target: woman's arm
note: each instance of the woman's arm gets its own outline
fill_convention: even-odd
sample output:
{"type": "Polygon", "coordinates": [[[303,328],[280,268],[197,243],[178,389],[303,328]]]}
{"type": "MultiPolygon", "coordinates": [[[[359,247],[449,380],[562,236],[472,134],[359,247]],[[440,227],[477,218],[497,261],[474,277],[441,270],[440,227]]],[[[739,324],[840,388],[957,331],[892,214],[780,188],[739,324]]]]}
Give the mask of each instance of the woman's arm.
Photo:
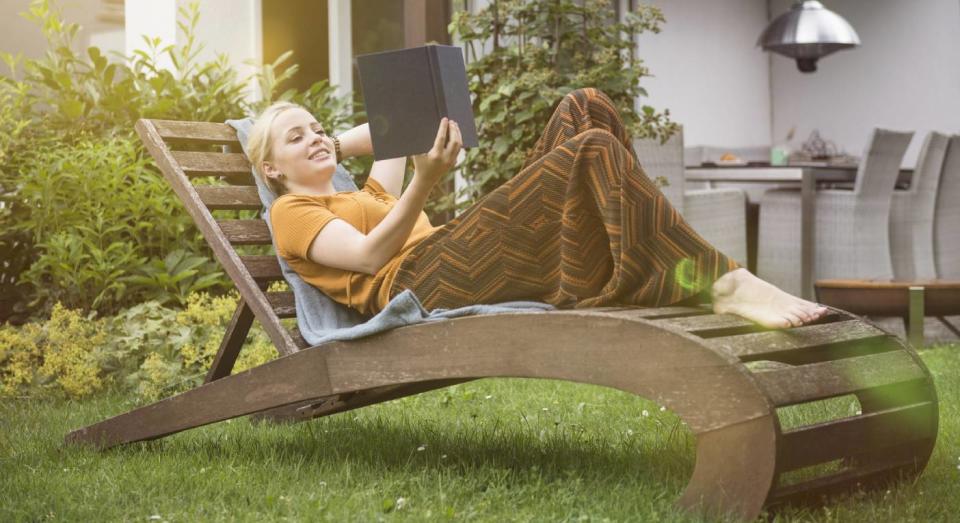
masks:
{"type": "Polygon", "coordinates": [[[453,165],[462,145],[462,138],[456,124],[450,125],[445,117],[440,124],[434,146],[428,153],[414,156],[415,173],[410,185],[386,216],[366,236],[342,219],[334,219],[322,228],[309,247],[309,259],[319,264],[357,272],[376,274],[405,244],[433,186],[453,165]]]}
{"type": "MultiPolygon", "coordinates": [[[[402,189],[404,175],[406,168],[406,157],[397,158],[374,161],[369,176],[376,180],[384,187],[385,191],[396,198],[400,198],[402,189]]],[[[372,142],[368,122],[347,131],[339,136],[341,148],[341,161],[350,157],[372,154],[372,142]]]]}
{"type": "Polygon", "coordinates": [[[348,158],[372,154],[372,144],[368,122],[353,128],[339,135],[341,150],[340,162],[348,158]]]}

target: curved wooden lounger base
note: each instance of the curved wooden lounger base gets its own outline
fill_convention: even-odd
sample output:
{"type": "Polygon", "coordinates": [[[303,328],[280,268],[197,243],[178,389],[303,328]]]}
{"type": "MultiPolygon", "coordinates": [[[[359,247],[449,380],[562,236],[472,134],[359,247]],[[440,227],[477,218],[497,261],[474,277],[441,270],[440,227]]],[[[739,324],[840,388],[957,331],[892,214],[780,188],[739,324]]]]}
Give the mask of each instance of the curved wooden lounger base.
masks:
{"type": "Polygon", "coordinates": [[[928,372],[913,352],[882,331],[838,311],[827,323],[783,331],[763,331],[735,316],[704,314],[704,309],[630,309],[622,310],[585,310],[475,316],[405,327],[364,339],[316,346],[68,434],[67,441],[106,447],[154,438],[225,419],[337,396],[356,399],[318,409],[321,415],[356,407],[364,392],[381,389],[373,402],[385,400],[385,387],[393,387],[397,397],[470,379],[489,377],[525,377],[558,379],[608,386],[648,398],[674,411],[697,437],[696,465],[689,483],[678,502],[680,506],[712,513],[731,513],[748,520],[757,516],[766,502],[776,502],[904,467],[918,473],[927,462],[936,433],[936,400],[928,372]],[[913,394],[906,405],[891,405],[889,394],[879,393],[862,416],[782,432],[775,407],[852,393],[869,395],[872,390],[893,391],[913,394]],[[842,458],[858,458],[862,462],[841,477],[836,475],[789,486],[777,486],[780,473],[842,458]],[[753,372],[743,362],[757,359],[778,362],[771,371],[753,372]],[[894,423],[908,423],[909,430],[892,428],[894,423]],[[897,459],[889,460],[890,448],[897,459]]]}

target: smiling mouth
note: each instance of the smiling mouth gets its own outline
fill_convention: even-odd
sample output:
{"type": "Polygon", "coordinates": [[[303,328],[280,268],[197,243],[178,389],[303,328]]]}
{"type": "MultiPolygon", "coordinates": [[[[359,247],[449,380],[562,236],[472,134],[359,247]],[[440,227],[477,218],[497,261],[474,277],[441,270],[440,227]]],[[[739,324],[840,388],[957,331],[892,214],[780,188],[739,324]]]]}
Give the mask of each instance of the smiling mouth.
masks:
{"type": "Polygon", "coordinates": [[[320,150],[310,155],[308,158],[312,160],[325,159],[331,156],[330,155],[329,153],[323,150],[320,150]]]}

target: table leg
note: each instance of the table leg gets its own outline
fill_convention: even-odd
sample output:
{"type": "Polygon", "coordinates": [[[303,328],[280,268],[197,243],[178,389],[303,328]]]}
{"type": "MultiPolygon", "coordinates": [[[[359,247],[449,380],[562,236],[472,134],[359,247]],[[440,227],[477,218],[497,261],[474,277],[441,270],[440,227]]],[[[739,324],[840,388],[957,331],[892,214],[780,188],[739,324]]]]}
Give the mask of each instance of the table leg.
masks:
{"type": "Polygon", "coordinates": [[[813,171],[803,168],[801,182],[801,293],[803,299],[811,300],[813,295],[813,269],[815,257],[815,240],[814,235],[815,225],[815,177],[813,171]]]}

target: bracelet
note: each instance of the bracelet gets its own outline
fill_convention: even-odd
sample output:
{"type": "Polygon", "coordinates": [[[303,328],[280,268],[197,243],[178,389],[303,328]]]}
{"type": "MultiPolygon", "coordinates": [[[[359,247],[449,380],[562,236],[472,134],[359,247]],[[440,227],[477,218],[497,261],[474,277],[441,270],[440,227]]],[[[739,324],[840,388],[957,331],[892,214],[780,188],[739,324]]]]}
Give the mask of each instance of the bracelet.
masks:
{"type": "Polygon", "coordinates": [[[341,149],[339,137],[333,136],[332,139],[334,143],[335,153],[335,159],[336,163],[340,164],[341,154],[341,149]]]}

